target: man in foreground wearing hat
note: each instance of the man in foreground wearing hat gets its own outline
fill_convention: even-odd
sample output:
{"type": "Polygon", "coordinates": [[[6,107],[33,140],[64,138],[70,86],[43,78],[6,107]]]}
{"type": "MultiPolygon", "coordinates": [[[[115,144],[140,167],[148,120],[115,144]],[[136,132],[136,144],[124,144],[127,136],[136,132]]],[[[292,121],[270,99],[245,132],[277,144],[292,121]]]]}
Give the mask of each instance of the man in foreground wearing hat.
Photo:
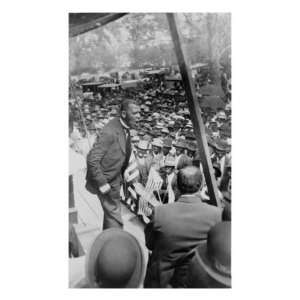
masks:
{"type": "Polygon", "coordinates": [[[195,288],[231,288],[231,222],[226,221],[216,224],[208,233],[207,242],[200,244],[197,248],[195,253],[196,253],[190,264],[189,273],[189,283],[188,287],[195,288]]]}
{"type": "Polygon", "coordinates": [[[134,236],[123,230],[115,228],[111,228],[102,232],[96,237],[88,251],[86,256],[80,257],[77,262],[70,260],[71,266],[76,269],[73,273],[77,278],[70,278],[71,287],[76,288],[141,288],[143,285],[143,280],[145,273],[145,259],[142,248],[134,236]]]}
{"type": "Polygon", "coordinates": [[[153,220],[145,227],[146,244],[148,249],[152,251],[149,261],[145,283],[145,287],[154,288],[165,288],[170,286],[177,287],[187,287],[188,264],[192,255],[191,251],[203,240],[207,239],[207,234],[211,227],[221,221],[221,209],[202,202],[200,198],[194,194],[200,189],[202,181],[202,177],[200,169],[193,166],[189,166],[179,171],[177,178],[178,187],[180,191],[181,195],[177,202],[156,207],[154,211],[153,220]]]}
{"type": "Polygon", "coordinates": [[[103,230],[109,228],[114,227],[123,228],[123,223],[121,215],[120,194],[121,183],[123,174],[128,164],[132,150],[130,133],[129,129],[135,127],[136,123],[140,116],[140,110],[135,101],[126,99],[121,103],[120,112],[120,117],[116,117],[109,121],[103,129],[97,141],[87,156],[87,164],[86,187],[89,192],[97,195],[102,205],[104,215],[103,226],[103,230]]]}

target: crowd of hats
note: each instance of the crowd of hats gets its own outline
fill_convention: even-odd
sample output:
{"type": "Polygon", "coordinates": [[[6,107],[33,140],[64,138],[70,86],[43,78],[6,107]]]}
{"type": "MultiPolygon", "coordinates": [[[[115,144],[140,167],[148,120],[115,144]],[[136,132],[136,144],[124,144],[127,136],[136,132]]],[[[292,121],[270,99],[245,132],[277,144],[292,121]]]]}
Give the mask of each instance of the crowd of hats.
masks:
{"type": "MultiPolygon", "coordinates": [[[[151,141],[157,138],[169,138],[174,142],[176,137],[180,137],[182,147],[194,151],[197,147],[195,135],[186,100],[185,93],[182,87],[177,87],[172,89],[168,89],[162,85],[158,86],[156,81],[152,86],[150,81],[146,88],[142,88],[131,90],[129,95],[124,93],[124,91],[113,91],[105,96],[101,101],[94,101],[81,99],[81,101],[77,101],[72,106],[74,117],[83,135],[85,135],[85,129],[82,121],[84,118],[87,130],[91,133],[99,133],[109,120],[119,115],[119,106],[123,99],[129,97],[135,99],[140,106],[141,114],[141,118],[136,129],[132,135],[133,139],[146,140],[151,141]]],[[[206,135],[208,143],[214,151],[218,151],[229,152],[231,145],[231,105],[224,100],[224,109],[217,109],[207,106],[202,108],[202,116],[206,129],[206,135]]]]}

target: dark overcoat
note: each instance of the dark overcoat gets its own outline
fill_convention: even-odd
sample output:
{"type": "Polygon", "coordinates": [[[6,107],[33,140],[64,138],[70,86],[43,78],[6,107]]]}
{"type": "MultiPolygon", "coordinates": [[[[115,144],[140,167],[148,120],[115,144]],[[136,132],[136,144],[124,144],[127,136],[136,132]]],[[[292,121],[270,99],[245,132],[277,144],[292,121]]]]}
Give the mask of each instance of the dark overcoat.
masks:
{"type": "Polygon", "coordinates": [[[180,197],[177,202],[156,207],[154,213],[153,221],[147,225],[145,229],[146,244],[148,249],[152,251],[149,261],[145,283],[145,287],[156,288],[161,288],[168,287],[175,279],[177,287],[186,287],[187,283],[185,281],[187,277],[184,270],[188,270],[189,255],[201,241],[206,240],[207,234],[211,227],[221,221],[221,209],[202,202],[200,198],[194,195],[186,195],[180,197]]]}

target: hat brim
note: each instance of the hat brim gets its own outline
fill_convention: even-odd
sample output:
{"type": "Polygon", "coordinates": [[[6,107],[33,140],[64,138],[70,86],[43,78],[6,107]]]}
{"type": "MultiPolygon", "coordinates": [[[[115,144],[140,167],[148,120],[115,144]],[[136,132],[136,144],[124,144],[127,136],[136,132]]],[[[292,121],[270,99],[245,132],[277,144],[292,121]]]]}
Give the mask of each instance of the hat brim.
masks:
{"type": "Polygon", "coordinates": [[[105,242],[110,239],[113,234],[115,237],[122,236],[122,237],[126,236],[136,245],[137,253],[137,257],[135,269],[131,277],[127,282],[122,288],[136,288],[142,286],[143,281],[144,267],[145,269],[144,258],[143,253],[141,247],[135,237],[130,234],[126,231],[115,228],[111,228],[105,230],[98,235],[92,244],[90,248],[87,253],[86,258],[85,268],[86,278],[88,283],[91,288],[99,288],[96,282],[95,274],[94,270],[99,253],[105,242]]]}
{"type": "Polygon", "coordinates": [[[196,258],[199,263],[207,273],[207,274],[218,282],[224,285],[224,286],[231,287],[231,276],[227,276],[219,272],[213,268],[211,263],[207,255],[207,247],[206,243],[204,244],[199,246],[196,252],[196,258]]]}
{"type": "Polygon", "coordinates": [[[182,149],[186,149],[186,147],[181,145],[176,145],[175,143],[174,147],[177,148],[182,149]]]}

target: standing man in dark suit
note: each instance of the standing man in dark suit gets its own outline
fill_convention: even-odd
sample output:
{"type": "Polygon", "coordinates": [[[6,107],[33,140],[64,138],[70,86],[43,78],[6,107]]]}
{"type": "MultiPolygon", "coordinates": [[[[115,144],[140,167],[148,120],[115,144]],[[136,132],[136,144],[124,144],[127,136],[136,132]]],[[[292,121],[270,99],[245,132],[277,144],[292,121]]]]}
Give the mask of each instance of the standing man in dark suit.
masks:
{"type": "Polygon", "coordinates": [[[120,194],[120,188],[124,171],[128,164],[131,153],[131,147],[130,128],[136,127],[136,123],[140,117],[140,109],[136,102],[127,99],[122,102],[120,109],[120,116],[113,119],[103,128],[100,136],[87,156],[87,165],[86,188],[92,193],[97,195],[102,205],[104,215],[103,226],[103,230],[112,227],[123,228],[123,222],[121,217],[120,194]]]}
{"type": "Polygon", "coordinates": [[[188,268],[190,260],[193,256],[195,247],[197,247],[201,241],[205,241],[210,228],[221,221],[221,209],[202,202],[200,198],[194,194],[200,189],[202,177],[199,167],[189,166],[179,171],[177,179],[178,187],[181,193],[181,197],[174,203],[158,206],[154,209],[154,215],[152,220],[145,229],[146,242],[147,248],[153,252],[149,259],[148,267],[144,286],[151,288],[165,288],[170,286],[183,288],[188,286],[188,268]]]}

